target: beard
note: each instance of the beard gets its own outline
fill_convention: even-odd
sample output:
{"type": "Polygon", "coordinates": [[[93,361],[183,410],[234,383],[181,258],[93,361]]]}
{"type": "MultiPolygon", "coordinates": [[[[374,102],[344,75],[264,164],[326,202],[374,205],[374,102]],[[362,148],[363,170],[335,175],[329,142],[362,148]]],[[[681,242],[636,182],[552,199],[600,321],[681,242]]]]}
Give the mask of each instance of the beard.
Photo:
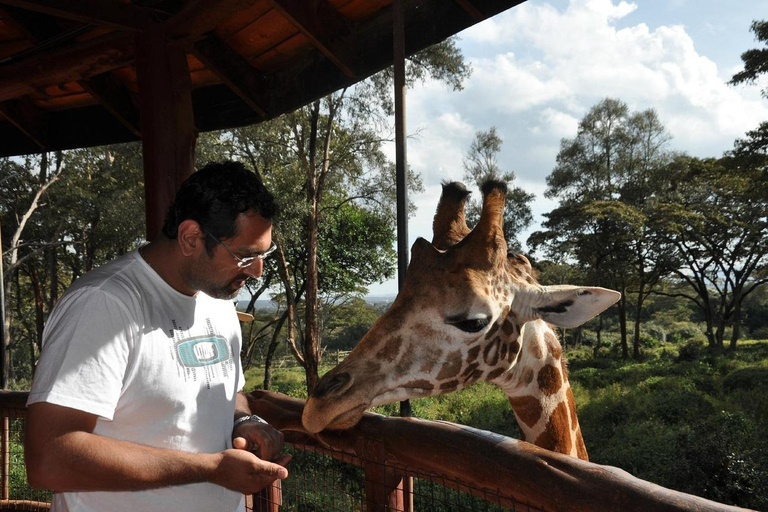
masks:
{"type": "Polygon", "coordinates": [[[209,268],[204,268],[199,266],[195,266],[185,273],[186,282],[194,290],[200,291],[213,298],[225,300],[230,300],[235,298],[247,280],[251,276],[244,274],[239,275],[229,281],[223,282],[214,280],[214,272],[209,268]]]}

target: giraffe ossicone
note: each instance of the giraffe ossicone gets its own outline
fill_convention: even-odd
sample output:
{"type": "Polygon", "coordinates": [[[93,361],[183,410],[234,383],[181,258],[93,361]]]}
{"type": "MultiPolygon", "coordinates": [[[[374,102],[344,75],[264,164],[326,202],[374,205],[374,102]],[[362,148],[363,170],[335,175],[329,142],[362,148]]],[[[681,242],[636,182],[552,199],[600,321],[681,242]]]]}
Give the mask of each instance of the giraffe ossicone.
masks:
{"type": "Polygon", "coordinates": [[[315,433],[327,429],[342,429],[354,426],[369,407],[420,397],[433,396],[459,390],[481,380],[495,383],[505,391],[526,441],[551,450],[587,459],[560,345],[550,324],[570,328],[583,324],[619,300],[620,293],[597,287],[539,285],[529,261],[523,255],[509,254],[502,229],[506,184],[492,181],[483,184],[483,207],[479,221],[472,231],[466,226],[464,207],[469,193],[461,183],[445,183],[433,224],[433,242],[419,238],[412,246],[412,256],[403,287],[389,310],[375,323],[346,359],[322,377],[305,405],[302,421],[307,431],[315,433]]]}

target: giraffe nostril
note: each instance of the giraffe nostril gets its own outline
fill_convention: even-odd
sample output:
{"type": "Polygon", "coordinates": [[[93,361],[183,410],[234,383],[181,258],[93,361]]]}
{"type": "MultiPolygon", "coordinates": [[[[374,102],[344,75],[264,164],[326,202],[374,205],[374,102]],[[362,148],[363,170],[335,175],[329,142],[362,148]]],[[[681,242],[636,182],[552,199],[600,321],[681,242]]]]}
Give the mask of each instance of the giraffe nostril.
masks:
{"type": "Polygon", "coordinates": [[[321,381],[315,389],[312,394],[314,398],[322,398],[340,389],[350,382],[351,376],[347,373],[342,373],[337,375],[336,375],[329,379],[322,379],[321,381]]]}

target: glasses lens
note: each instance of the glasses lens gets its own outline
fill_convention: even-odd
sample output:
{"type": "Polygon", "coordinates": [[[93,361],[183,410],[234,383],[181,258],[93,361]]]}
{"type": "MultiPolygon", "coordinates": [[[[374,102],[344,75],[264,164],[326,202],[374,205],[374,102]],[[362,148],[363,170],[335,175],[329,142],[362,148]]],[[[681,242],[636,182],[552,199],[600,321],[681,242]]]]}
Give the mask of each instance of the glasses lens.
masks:
{"type": "Polygon", "coordinates": [[[272,243],[268,249],[263,253],[257,256],[257,258],[264,260],[265,259],[277,249],[276,243],[272,242],[272,243]]]}

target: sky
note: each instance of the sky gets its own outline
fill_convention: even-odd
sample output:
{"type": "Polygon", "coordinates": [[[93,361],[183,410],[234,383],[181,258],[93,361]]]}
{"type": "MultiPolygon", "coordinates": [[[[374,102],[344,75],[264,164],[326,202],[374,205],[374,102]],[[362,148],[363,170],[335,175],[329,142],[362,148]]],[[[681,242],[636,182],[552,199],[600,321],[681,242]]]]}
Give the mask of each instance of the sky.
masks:
{"type": "MultiPolygon", "coordinates": [[[[431,225],[443,181],[463,181],[463,161],[476,133],[495,126],[504,143],[497,159],[501,169],[515,172],[515,185],[536,196],[532,204],[534,223],[519,238],[524,244],[531,232],[539,230],[544,214],[557,205],[544,197],[546,176],[554,169],[561,139],[575,137],[578,123],[592,106],[607,97],[623,100],[633,112],[654,108],[672,137],[668,148],[700,157],[718,157],[731,148],[735,140],[768,119],[768,101],[759,94],[768,83],[737,87],[726,84],[742,67],[741,52],[761,46],[749,29],[752,21],[768,19],[767,0],[639,0],[635,2],[604,0],[529,0],[460,33],[458,44],[473,72],[461,91],[453,91],[441,83],[429,82],[407,90],[407,164],[422,176],[424,192],[410,195],[408,200],[417,207],[417,214],[409,220],[409,246],[419,237],[431,240],[431,225]]],[[[396,295],[397,279],[369,286],[370,296],[396,295]]],[[[387,148],[394,161],[394,147],[387,148]]]]}

